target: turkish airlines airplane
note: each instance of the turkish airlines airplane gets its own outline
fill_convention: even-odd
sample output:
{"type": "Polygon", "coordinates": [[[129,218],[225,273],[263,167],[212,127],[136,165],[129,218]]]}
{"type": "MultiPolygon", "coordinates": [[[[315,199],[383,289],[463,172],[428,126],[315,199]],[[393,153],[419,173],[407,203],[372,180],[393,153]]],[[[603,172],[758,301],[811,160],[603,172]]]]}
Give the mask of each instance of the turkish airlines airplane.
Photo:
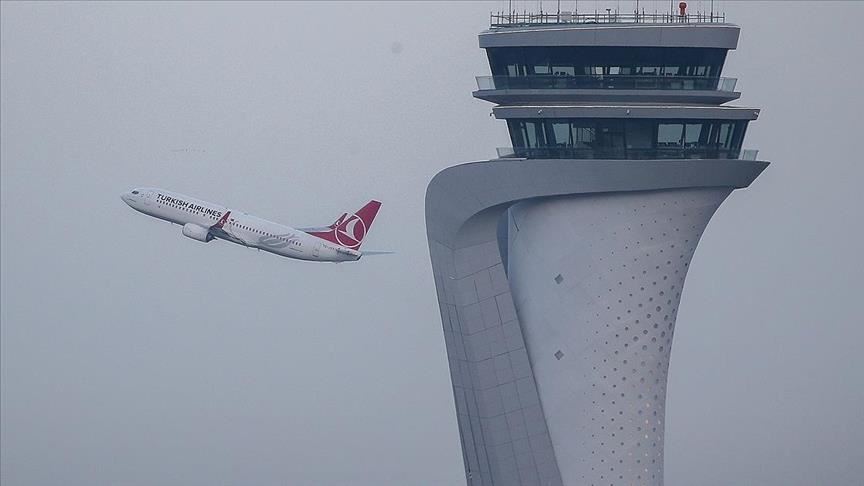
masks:
{"type": "Polygon", "coordinates": [[[331,262],[357,261],[365,254],[379,254],[391,252],[361,252],[359,248],[371,225],[381,205],[379,201],[372,200],[354,214],[345,213],[328,227],[296,229],[265,220],[245,213],[176,193],[156,188],[138,188],[121,195],[122,200],[134,209],[147,215],[181,225],[183,235],[206,244],[214,239],[220,239],[270,252],[278,255],[301,260],[331,262]]]}

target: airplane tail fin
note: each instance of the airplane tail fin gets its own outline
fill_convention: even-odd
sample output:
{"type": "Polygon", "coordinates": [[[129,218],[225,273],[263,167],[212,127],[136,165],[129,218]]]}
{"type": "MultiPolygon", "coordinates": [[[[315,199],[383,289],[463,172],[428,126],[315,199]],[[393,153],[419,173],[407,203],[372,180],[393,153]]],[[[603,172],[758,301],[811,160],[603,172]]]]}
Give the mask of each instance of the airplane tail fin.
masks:
{"type": "Polygon", "coordinates": [[[348,215],[348,213],[343,213],[335,222],[328,226],[329,229],[334,229],[341,224],[348,215]]]}
{"type": "Polygon", "coordinates": [[[358,249],[370,229],[373,222],[381,206],[380,201],[372,200],[354,213],[345,213],[325,230],[319,231],[309,231],[308,234],[312,235],[342,246],[352,249],[358,249]]]}

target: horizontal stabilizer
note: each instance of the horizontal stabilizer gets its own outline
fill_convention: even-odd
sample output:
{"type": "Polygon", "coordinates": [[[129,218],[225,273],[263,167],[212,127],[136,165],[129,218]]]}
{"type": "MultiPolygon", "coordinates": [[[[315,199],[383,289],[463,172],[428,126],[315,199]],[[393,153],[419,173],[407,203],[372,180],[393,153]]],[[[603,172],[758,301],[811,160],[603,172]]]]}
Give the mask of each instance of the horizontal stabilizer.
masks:
{"type": "Polygon", "coordinates": [[[393,251],[376,251],[374,250],[366,251],[365,250],[361,252],[363,256],[370,255],[385,255],[394,254],[397,252],[393,251]]]}

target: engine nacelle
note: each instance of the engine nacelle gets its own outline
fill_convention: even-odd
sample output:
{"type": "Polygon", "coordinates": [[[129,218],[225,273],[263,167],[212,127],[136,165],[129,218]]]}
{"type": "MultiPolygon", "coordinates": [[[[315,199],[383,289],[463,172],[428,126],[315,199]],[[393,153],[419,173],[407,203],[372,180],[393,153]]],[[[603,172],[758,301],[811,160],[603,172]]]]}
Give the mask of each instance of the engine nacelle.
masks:
{"type": "Polygon", "coordinates": [[[188,223],[183,226],[182,232],[184,236],[203,242],[208,242],[215,238],[210,234],[209,229],[192,223],[188,223]]]}

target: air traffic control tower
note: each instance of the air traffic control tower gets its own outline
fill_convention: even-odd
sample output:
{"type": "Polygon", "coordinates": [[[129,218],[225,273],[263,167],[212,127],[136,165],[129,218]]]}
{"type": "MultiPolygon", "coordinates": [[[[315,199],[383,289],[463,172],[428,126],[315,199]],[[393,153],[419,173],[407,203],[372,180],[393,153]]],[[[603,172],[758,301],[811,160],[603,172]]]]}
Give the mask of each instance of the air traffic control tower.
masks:
{"type": "Polygon", "coordinates": [[[467,481],[470,486],[533,485],[662,485],[666,384],[675,321],[686,273],[698,242],[713,213],[733,190],[746,187],[769,165],[741,146],[749,123],[757,118],[759,109],[725,105],[739,97],[735,79],[720,77],[728,51],[736,48],[740,29],[714,14],[616,14],[611,11],[601,15],[497,13],[478,41],[488,54],[492,76],[479,77],[474,97],[494,103],[493,115],[507,123],[513,147],[500,149],[496,159],[452,166],[438,173],[428,186],[426,198],[427,235],[444,330],[467,481]]]}

